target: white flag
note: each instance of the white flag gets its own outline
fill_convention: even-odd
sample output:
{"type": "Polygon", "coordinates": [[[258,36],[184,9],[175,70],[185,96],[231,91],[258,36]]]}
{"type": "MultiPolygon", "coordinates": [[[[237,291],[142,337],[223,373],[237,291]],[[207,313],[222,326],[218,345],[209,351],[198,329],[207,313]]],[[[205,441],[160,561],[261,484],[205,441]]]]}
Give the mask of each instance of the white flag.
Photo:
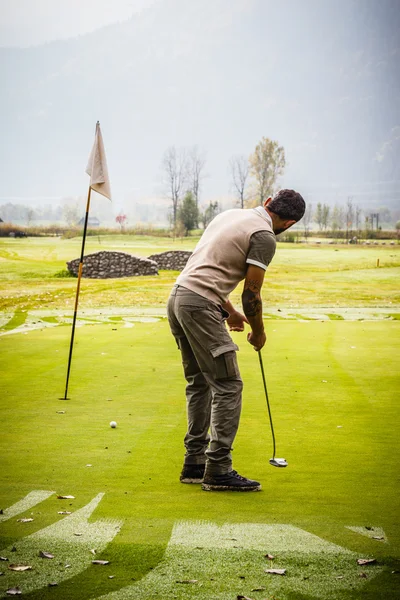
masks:
{"type": "Polygon", "coordinates": [[[97,122],[96,127],[95,139],[86,170],[86,172],[90,177],[90,187],[95,191],[111,200],[111,192],[104,146],[99,122],[97,122]]]}

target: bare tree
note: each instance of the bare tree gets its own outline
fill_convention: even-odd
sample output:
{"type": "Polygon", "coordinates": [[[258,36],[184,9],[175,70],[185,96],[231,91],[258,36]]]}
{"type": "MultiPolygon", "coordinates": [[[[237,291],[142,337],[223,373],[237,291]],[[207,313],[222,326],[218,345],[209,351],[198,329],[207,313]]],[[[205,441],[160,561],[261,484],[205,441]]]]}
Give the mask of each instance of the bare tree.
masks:
{"type": "Polygon", "coordinates": [[[322,230],[323,222],[323,208],[321,203],[319,202],[318,201],[314,217],[314,221],[318,224],[319,230],[320,231],[322,230]]]}
{"type": "Polygon", "coordinates": [[[347,199],[346,208],[346,214],[345,218],[346,226],[346,240],[348,243],[349,237],[349,232],[351,236],[354,217],[354,210],[352,201],[353,197],[349,196],[347,199]]]}
{"type": "Polygon", "coordinates": [[[196,205],[197,210],[199,210],[199,198],[200,192],[201,182],[204,177],[203,171],[206,162],[205,157],[199,150],[197,146],[193,146],[189,151],[187,165],[187,177],[189,186],[189,191],[191,191],[193,195],[196,205]]]}
{"type": "Polygon", "coordinates": [[[326,230],[328,226],[329,222],[330,211],[330,207],[326,204],[324,204],[322,208],[322,226],[324,230],[326,230]]]}
{"type": "Polygon", "coordinates": [[[246,188],[249,172],[249,165],[248,160],[245,156],[241,155],[235,155],[237,156],[232,156],[229,162],[229,168],[231,176],[234,191],[240,203],[240,206],[243,210],[246,199],[246,188]]]}
{"type": "Polygon", "coordinates": [[[80,213],[78,202],[72,203],[65,203],[63,206],[63,218],[69,226],[74,226],[78,224],[80,213]]]}
{"type": "Polygon", "coordinates": [[[28,228],[32,223],[32,222],[35,218],[35,211],[31,208],[29,208],[27,212],[27,218],[26,216],[27,223],[28,228]]]}
{"type": "Polygon", "coordinates": [[[177,221],[177,214],[180,200],[185,191],[185,187],[187,180],[187,165],[188,163],[186,149],[178,149],[174,146],[170,146],[165,152],[163,157],[162,166],[165,177],[165,185],[168,197],[172,203],[172,224],[175,228],[177,221]]]}
{"type": "Polygon", "coordinates": [[[307,204],[307,206],[304,215],[302,219],[302,223],[304,228],[304,236],[307,242],[310,231],[311,225],[313,218],[313,211],[312,204],[307,204]]]}
{"type": "Polygon", "coordinates": [[[360,216],[361,218],[362,209],[357,205],[356,204],[355,211],[355,226],[357,231],[359,231],[361,228],[361,224],[360,226],[361,220],[360,216]]]}

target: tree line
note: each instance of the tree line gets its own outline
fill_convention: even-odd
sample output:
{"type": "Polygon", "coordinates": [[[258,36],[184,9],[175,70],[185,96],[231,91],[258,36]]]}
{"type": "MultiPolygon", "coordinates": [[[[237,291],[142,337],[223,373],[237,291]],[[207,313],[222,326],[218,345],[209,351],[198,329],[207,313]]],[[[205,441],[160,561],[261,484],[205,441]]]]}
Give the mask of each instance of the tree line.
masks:
{"type": "MultiPolygon", "coordinates": [[[[308,239],[314,223],[320,233],[328,233],[334,237],[344,237],[349,240],[362,235],[368,236],[374,232],[382,230],[382,223],[389,223],[391,220],[391,211],[383,206],[379,209],[364,209],[354,202],[353,196],[349,196],[344,205],[337,203],[332,207],[324,203],[318,202],[315,208],[309,203],[301,223],[304,230],[304,237],[308,239]]],[[[394,228],[399,229],[397,222],[394,228]]]]}
{"type": "MultiPolygon", "coordinates": [[[[219,211],[218,202],[212,202],[201,212],[199,203],[202,181],[204,180],[206,160],[204,155],[196,145],[191,148],[178,148],[171,146],[165,151],[162,161],[163,180],[165,193],[170,202],[170,217],[171,227],[178,233],[183,229],[186,234],[193,229],[197,228],[201,222],[205,228],[219,211]]],[[[284,148],[276,141],[263,137],[249,157],[242,155],[232,156],[229,160],[229,170],[232,190],[240,207],[244,208],[258,205],[275,192],[278,178],[283,174],[286,162],[284,148]]]]}

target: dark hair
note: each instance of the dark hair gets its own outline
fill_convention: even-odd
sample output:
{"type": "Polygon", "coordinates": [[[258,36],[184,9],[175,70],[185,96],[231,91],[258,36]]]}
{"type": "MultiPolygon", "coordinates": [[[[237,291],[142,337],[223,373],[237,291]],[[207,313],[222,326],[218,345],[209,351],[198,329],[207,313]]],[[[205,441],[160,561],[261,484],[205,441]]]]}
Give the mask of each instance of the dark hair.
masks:
{"type": "Polygon", "coordinates": [[[306,206],[304,199],[298,192],[290,189],[282,189],[276,194],[268,205],[268,210],[278,215],[281,219],[285,219],[298,221],[303,217],[306,206]]]}

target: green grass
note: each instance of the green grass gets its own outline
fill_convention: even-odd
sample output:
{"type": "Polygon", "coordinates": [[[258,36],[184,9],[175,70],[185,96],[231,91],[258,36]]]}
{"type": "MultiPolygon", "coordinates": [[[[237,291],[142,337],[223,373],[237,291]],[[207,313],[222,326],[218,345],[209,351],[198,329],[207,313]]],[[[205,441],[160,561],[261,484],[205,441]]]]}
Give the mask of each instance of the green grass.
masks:
{"type": "MultiPolygon", "coordinates": [[[[347,306],[368,307],[397,306],[400,301],[398,281],[400,273],[400,246],[381,247],[315,245],[311,244],[279,244],[275,258],[267,272],[264,293],[265,307],[290,306],[340,307],[347,306]],[[380,258],[380,268],[376,267],[376,258],[380,258]]],[[[77,279],[60,276],[65,274],[66,262],[80,256],[81,237],[66,240],[53,238],[0,239],[0,310],[43,308],[73,308],[77,279]]],[[[80,306],[85,307],[120,306],[164,306],[171,287],[177,276],[175,272],[161,271],[159,276],[105,280],[84,280],[81,290],[80,306]]],[[[88,238],[85,253],[89,254],[100,250],[121,251],[144,257],[154,253],[174,249],[192,250],[198,238],[178,240],[146,236],[111,235],[88,238]]],[[[240,289],[231,296],[235,303],[240,300],[240,289]]]]}
{"type": "MultiPolygon", "coordinates": [[[[58,400],[63,396],[70,331],[67,326],[0,337],[1,403],[2,426],[0,508],[7,508],[33,490],[50,490],[75,496],[75,500],[61,501],[54,496],[1,524],[2,554],[21,561],[26,537],[62,519],[57,510],[79,510],[101,492],[106,493],[89,521],[114,518],[122,521],[121,530],[97,557],[111,560],[107,567],[84,566],[82,572],[52,588],[45,588],[23,595],[31,599],[84,600],[132,585],[134,578],[142,586],[118,598],[193,598],[227,600],[241,593],[251,598],[294,600],[317,598],[363,599],[396,598],[400,553],[399,504],[397,484],[398,454],[399,325],[397,321],[351,322],[336,320],[324,322],[269,321],[264,361],[277,439],[278,456],[288,458],[288,469],[270,468],[271,438],[257,357],[242,333],[234,336],[240,346],[239,361],[245,385],[242,419],[234,450],[234,465],[237,470],[262,481],[263,492],[255,494],[212,494],[179,482],[185,427],[184,385],[179,354],[165,322],[138,324],[126,330],[118,320],[106,325],[88,325],[77,330],[68,401],[58,400]],[[280,524],[293,525],[355,554],[329,557],[302,546],[297,549],[289,536],[286,549],[279,551],[273,566],[288,568],[287,577],[271,579],[262,572],[270,564],[263,556],[274,548],[235,549],[235,540],[224,551],[168,546],[175,525],[202,520],[216,524],[280,524]],[[373,540],[350,531],[346,526],[383,527],[389,543],[373,540]],[[355,557],[377,557],[378,571],[370,570],[368,580],[361,580],[358,573],[372,568],[355,566],[355,557]],[[34,522],[22,524],[16,518],[32,515],[34,522]],[[201,584],[176,584],[179,580],[197,579],[201,584]],[[257,585],[267,586],[265,592],[250,592],[257,585]],[[119,422],[116,430],[108,427],[111,420],[119,422]],[[8,553],[13,544],[18,549],[15,554],[8,553]]],[[[45,567],[55,580],[65,568],[59,561],[39,562],[34,572],[12,574],[22,587],[29,577],[38,577],[45,567]]],[[[51,542],[41,549],[63,556],[72,551],[79,538],[51,542]]],[[[1,577],[3,591],[10,576],[1,577]]]]}
{"type": "MultiPolygon", "coordinates": [[[[28,331],[39,318],[33,309],[45,309],[39,320],[54,326],[73,310],[77,279],[65,277],[65,262],[79,256],[81,238],[0,239],[0,330],[7,334],[26,324],[25,334],[0,335],[0,403],[2,419],[0,509],[6,510],[35,489],[75,495],[75,500],[57,500],[55,493],[6,521],[0,513],[0,554],[12,562],[33,564],[32,572],[10,573],[7,562],[0,562],[0,598],[9,585],[19,585],[28,599],[87,600],[110,594],[107,600],[176,598],[180,600],[230,600],[240,595],[263,600],[370,600],[398,598],[400,555],[399,501],[397,489],[399,356],[399,247],[364,247],[279,244],[275,258],[267,272],[263,295],[268,340],[264,357],[279,455],[288,459],[288,469],[270,468],[271,436],[257,357],[242,333],[233,335],[240,347],[239,360],[245,387],[241,426],[235,443],[234,466],[240,471],[263,482],[261,494],[211,494],[179,483],[186,417],[180,357],[165,320],[126,327],[126,308],[164,307],[177,273],[163,271],[156,277],[82,281],[79,319],[87,325],[77,329],[68,401],[63,400],[71,325],[28,331]],[[360,307],[359,319],[377,311],[382,321],[347,321],[346,307],[360,307]],[[386,541],[374,540],[346,528],[360,527],[363,533],[385,530],[386,541]],[[357,557],[376,557],[378,566],[357,567],[357,557]],[[265,567],[287,568],[286,577],[265,575],[265,567]],[[46,561],[38,557],[38,550],[54,552],[55,559],[46,561]],[[90,565],[94,557],[111,561],[106,567],[90,565]],[[76,519],[93,504],[87,520],[76,519]],[[277,556],[272,564],[264,558],[267,551],[277,556]],[[35,521],[20,524],[16,519],[29,516],[35,521]],[[71,510],[71,518],[59,515],[58,510],[71,510]],[[108,427],[111,420],[119,422],[116,430],[108,427]],[[331,319],[321,323],[319,313],[331,319]],[[385,320],[377,309],[385,307],[385,320]],[[176,583],[196,579],[196,584],[176,583]],[[108,324],[97,324],[106,315],[108,324]],[[54,579],[58,587],[46,587],[54,579]]],[[[172,249],[193,249],[197,238],[174,242],[167,238],[114,235],[88,238],[86,253],[117,249],[141,256],[172,249]]],[[[234,303],[240,304],[240,289],[231,296],[234,303]]]]}

